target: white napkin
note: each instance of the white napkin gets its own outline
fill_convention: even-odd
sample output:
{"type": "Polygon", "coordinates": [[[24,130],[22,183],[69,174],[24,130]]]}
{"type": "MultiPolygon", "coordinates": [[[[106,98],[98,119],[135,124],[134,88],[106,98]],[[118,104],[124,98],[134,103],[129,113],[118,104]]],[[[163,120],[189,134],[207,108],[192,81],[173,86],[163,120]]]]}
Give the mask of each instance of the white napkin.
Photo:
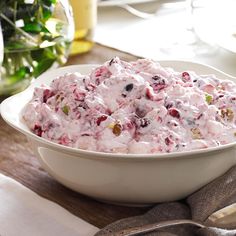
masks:
{"type": "Polygon", "coordinates": [[[3,236],[51,236],[92,236],[99,230],[92,225],[73,215],[62,207],[48,200],[41,197],[21,184],[10,178],[0,174],[0,235],[3,236]]]}

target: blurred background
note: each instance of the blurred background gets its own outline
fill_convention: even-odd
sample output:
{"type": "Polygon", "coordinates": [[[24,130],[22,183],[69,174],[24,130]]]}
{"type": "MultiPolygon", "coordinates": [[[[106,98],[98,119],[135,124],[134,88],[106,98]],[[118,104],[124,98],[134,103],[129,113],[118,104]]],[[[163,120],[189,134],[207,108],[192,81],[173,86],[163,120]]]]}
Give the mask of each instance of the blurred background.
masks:
{"type": "Polygon", "coordinates": [[[157,60],[164,59],[179,59],[196,61],[208,64],[216,67],[228,73],[236,75],[236,16],[235,12],[236,6],[236,1],[232,0],[188,0],[178,1],[172,0],[168,1],[158,0],[129,0],[100,0],[98,3],[98,22],[95,37],[95,41],[139,56],[152,58],[157,60]]]}
{"type": "MultiPolygon", "coordinates": [[[[81,63],[80,59],[86,54],[93,56],[94,45],[101,45],[112,48],[140,57],[145,57],[157,60],[166,60],[177,59],[195,61],[213,66],[231,75],[236,75],[236,0],[230,0],[39,0],[1,0],[0,5],[0,66],[0,96],[8,96],[24,89],[38,76],[49,69],[64,65],[70,59],[68,64],[81,63]]],[[[99,63],[92,59],[88,63],[99,63]]]]}

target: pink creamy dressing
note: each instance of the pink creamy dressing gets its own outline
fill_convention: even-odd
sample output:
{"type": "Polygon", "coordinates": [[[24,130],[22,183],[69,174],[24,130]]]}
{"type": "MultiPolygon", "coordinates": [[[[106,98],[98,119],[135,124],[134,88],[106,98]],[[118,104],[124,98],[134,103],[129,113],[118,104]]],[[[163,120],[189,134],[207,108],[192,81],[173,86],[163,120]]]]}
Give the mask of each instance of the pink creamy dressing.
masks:
{"type": "Polygon", "coordinates": [[[146,59],[141,59],[130,63],[123,61],[116,57],[93,70],[89,75],[82,75],[78,73],[68,73],[53,80],[50,86],[43,86],[36,88],[32,99],[25,107],[23,113],[23,119],[28,127],[37,135],[54,142],[71,147],[102,152],[125,153],[158,153],[177,152],[212,147],[236,141],[236,84],[228,80],[221,80],[213,75],[198,75],[193,71],[177,72],[170,68],[162,68],[158,62],[146,59]]]}

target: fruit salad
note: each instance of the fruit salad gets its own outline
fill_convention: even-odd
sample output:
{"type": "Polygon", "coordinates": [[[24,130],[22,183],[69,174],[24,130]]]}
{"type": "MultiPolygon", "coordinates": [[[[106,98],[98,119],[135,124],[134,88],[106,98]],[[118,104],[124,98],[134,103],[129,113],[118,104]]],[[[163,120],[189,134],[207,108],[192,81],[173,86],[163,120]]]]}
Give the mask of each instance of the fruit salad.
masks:
{"type": "Polygon", "coordinates": [[[83,75],[78,72],[66,74],[54,79],[49,86],[44,85],[35,88],[32,100],[24,108],[22,117],[26,125],[37,135],[50,141],[70,147],[101,152],[116,153],[164,153],[177,152],[208,148],[226,144],[236,141],[236,84],[229,80],[222,80],[214,75],[200,75],[192,71],[176,71],[171,68],[163,68],[158,62],[147,59],[141,59],[131,62],[125,62],[116,57],[93,69],[89,75],[83,75]]]}

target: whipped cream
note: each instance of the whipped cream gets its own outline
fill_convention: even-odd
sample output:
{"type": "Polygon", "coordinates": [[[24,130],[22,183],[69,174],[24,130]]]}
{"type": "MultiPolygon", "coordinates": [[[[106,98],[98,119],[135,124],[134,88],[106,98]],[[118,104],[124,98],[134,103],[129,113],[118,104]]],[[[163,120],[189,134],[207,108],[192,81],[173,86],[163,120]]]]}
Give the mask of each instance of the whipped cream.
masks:
{"type": "Polygon", "coordinates": [[[163,153],[176,152],[213,147],[236,141],[236,84],[229,80],[221,80],[214,75],[199,75],[192,71],[185,71],[177,72],[170,68],[164,68],[157,62],[147,59],[141,59],[128,63],[116,57],[93,70],[89,75],[82,75],[78,73],[68,73],[53,80],[50,86],[43,85],[35,89],[32,100],[25,106],[22,117],[25,123],[36,135],[56,143],[76,148],[101,152],[122,153],[163,153]]]}

